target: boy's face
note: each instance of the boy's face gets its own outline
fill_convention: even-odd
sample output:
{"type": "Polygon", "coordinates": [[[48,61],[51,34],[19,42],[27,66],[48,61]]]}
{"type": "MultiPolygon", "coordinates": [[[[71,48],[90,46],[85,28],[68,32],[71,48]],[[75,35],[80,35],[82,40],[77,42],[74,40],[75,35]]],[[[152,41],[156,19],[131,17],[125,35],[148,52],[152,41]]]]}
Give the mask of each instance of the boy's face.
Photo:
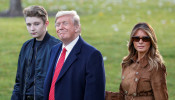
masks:
{"type": "Polygon", "coordinates": [[[45,24],[42,19],[37,17],[26,17],[26,19],[25,20],[28,32],[30,33],[33,38],[36,38],[36,40],[41,41],[42,41],[44,37],[47,30],[46,30],[49,23],[50,22],[46,21],[45,24]]]}

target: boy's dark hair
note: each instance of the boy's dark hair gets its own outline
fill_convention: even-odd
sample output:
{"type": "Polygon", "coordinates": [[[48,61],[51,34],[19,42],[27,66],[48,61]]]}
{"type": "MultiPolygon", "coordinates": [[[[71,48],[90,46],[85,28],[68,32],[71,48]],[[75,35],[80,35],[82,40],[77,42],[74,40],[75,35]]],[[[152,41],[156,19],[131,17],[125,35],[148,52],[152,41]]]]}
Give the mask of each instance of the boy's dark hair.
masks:
{"type": "Polygon", "coordinates": [[[24,9],[23,12],[25,18],[28,17],[38,17],[42,19],[44,23],[48,20],[48,14],[46,10],[41,6],[37,6],[33,5],[34,6],[30,6],[24,9]]]}

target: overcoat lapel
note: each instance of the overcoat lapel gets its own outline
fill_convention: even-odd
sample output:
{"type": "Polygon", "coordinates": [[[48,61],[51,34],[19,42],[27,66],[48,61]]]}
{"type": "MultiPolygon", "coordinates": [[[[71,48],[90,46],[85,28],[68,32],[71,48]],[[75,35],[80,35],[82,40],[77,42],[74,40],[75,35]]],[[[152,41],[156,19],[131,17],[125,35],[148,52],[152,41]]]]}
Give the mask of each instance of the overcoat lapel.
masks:
{"type": "Polygon", "coordinates": [[[81,36],[77,42],[68,56],[64,64],[63,65],[63,66],[58,77],[57,81],[59,81],[60,78],[64,76],[63,75],[67,72],[65,71],[69,71],[68,70],[71,66],[71,65],[75,60],[76,62],[77,56],[77,55],[80,51],[81,45],[82,45],[82,41],[81,36]]]}
{"type": "Polygon", "coordinates": [[[51,63],[52,65],[50,66],[53,66],[51,70],[52,70],[52,73],[51,71],[52,75],[51,75],[53,79],[53,74],[54,74],[56,65],[57,64],[57,60],[60,54],[62,47],[62,43],[60,43],[56,48],[56,49],[51,52],[53,52],[52,55],[53,57],[51,59],[52,62],[51,63]]]}

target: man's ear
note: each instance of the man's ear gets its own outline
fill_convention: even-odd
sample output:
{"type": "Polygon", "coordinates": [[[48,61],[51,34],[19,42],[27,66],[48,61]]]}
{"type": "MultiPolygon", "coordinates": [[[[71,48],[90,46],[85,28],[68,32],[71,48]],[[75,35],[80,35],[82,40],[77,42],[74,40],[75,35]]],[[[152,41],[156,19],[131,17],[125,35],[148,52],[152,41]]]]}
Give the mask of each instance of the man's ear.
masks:
{"type": "Polygon", "coordinates": [[[77,34],[80,30],[80,25],[75,25],[75,31],[77,34]]]}
{"type": "Polygon", "coordinates": [[[45,22],[46,28],[49,24],[49,21],[47,21],[45,22]]]}

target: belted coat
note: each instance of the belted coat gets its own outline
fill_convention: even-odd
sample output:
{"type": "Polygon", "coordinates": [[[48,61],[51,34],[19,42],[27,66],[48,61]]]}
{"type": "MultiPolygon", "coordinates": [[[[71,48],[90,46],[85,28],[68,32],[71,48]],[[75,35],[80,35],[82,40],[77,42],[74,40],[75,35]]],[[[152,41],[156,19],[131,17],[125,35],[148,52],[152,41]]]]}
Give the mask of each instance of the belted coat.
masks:
{"type": "MultiPolygon", "coordinates": [[[[129,66],[124,66],[122,63],[122,74],[121,79],[122,79],[120,87],[120,93],[123,94],[123,98],[120,99],[123,100],[168,100],[168,95],[166,83],[166,68],[164,64],[162,64],[162,66],[159,64],[158,68],[153,68],[151,71],[150,66],[148,63],[147,57],[143,57],[140,61],[136,61],[136,57],[133,57],[132,62],[129,66]]],[[[153,66],[152,64],[151,66],[153,66]]]]}

